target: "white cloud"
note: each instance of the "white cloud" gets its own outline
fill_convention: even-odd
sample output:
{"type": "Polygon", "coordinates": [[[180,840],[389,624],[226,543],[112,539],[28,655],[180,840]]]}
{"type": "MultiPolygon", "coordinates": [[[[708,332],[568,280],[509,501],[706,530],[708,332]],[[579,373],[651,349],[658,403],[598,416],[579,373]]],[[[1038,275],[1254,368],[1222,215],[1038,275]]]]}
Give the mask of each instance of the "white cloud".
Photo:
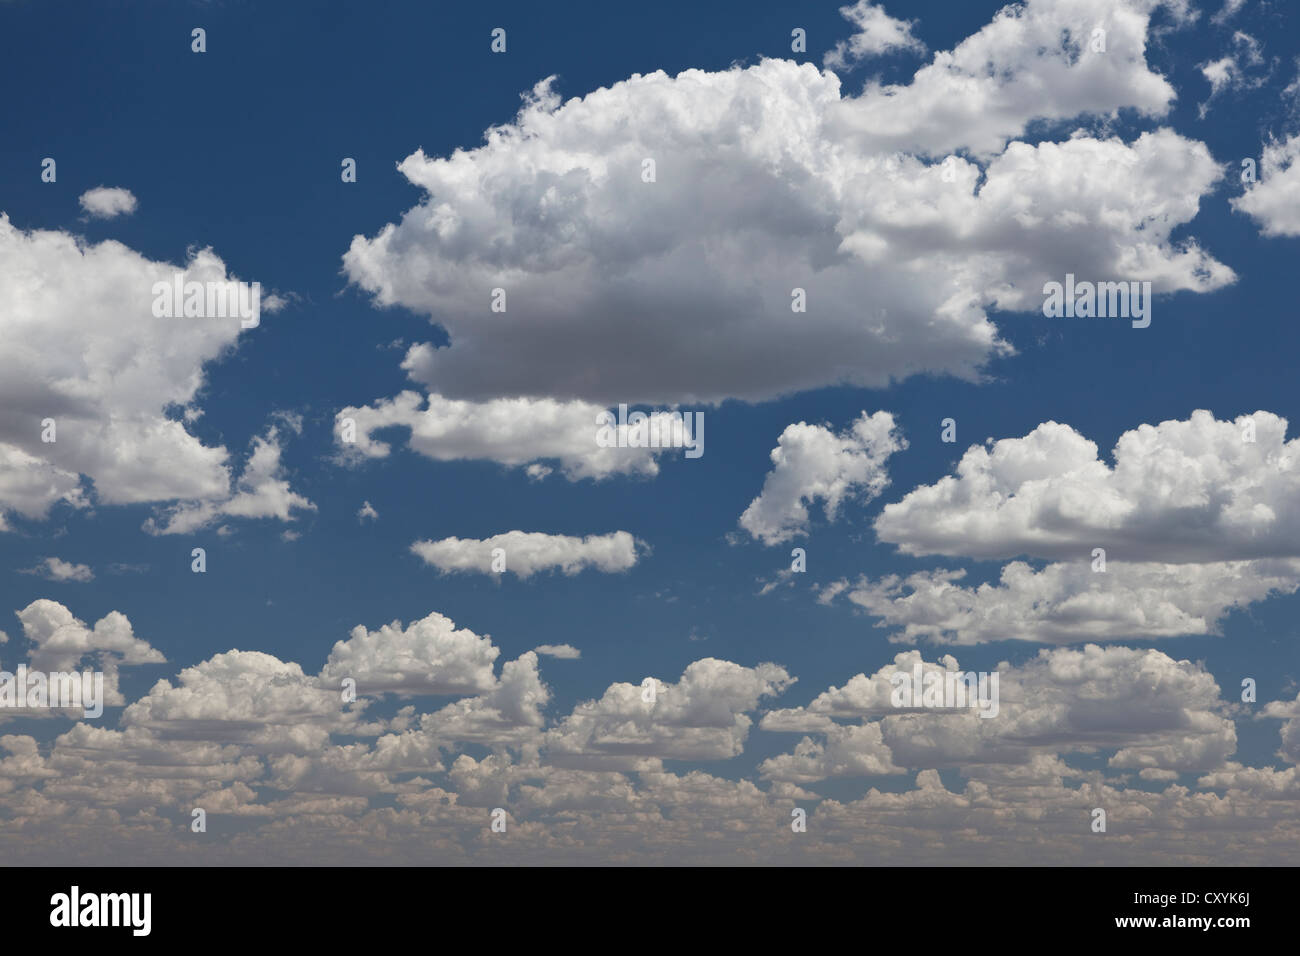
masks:
{"type": "Polygon", "coordinates": [[[538,572],[557,569],[570,576],[589,567],[610,574],[634,567],[638,558],[637,541],[630,533],[623,531],[581,537],[533,532],[511,531],[485,539],[464,539],[453,537],[436,541],[424,540],[413,543],[410,549],[427,563],[445,573],[460,572],[494,573],[494,549],[504,550],[504,570],[526,579],[538,572]]]}
{"type": "MultiPolygon", "coordinates": [[[[1160,116],[1173,95],[1167,82],[1147,69],[1143,53],[1150,2],[1034,0],[1021,11],[1009,7],[984,31],[918,72],[912,84],[843,98],[837,77],[809,65],[768,59],[746,69],[638,75],[562,104],[548,81],[538,86],[513,123],[490,129],[486,145],[437,159],[416,151],[398,167],[426,198],[373,237],[356,236],[344,258],[345,274],[382,306],[401,305],[427,315],[451,336],[448,348],[418,346],[405,362],[414,379],[436,391],[434,406],[453,399],[494,400],[504,395],[650,404],[757,400],[830,384],[880,385],[926,371],[977,379],[989,357],[1007,353],[987,310],[1039,310],[1043,282],[1073,274],[1150,280],[1156,292],[1210,291],[1232,281],[1233,273],[1189,240],[1174,242],[1170,233],[1192,219],[1221,172],[1204,145],[1160,129],[1129,143],[1078,136],[1062,143],[1003,143],[1034,119],[1108,113],[1125,106],[1160,116]],[[1100,22],[1109,30],[1105,54],[1070,52],[1100,22]],[[944,152],[965,147],[989,158],[985,169],[961,159],[943,166],[944,152]],[[508,292],[506,312],[490,311],[492,288],[508,292]],[[794,289],[806,291],[807,312],[791,312],[794,289]],[[644,159],[656,160],[655,182],[641,180],[644,159]]],[[[519,465],[556,452],[519,450],[519,465]]],[[[412,396],[397,418],[420,413],[412,396]]]]}
{"type": "Polygon", "coordinates": [[[358,695],[395,694],[404,696],[484,693],[495,688],[494,663],[500,652],[489,639],[464,628],[458,629],[449,618],[434,612],[404,628],[397,620],[372,632],[361,626],[353,628],[349,640],[336,642],[320,675],[321,683],[336,688],[344,678],[352,678],[358,695]]]}
{"type": "Polygon", "coordinates": [[[920,151],[937,154],[965,147],[977,154],[992,155],[1024,130],[1032,120],[1066,120],[1082,116],[1108,116],[1127,106],[1148,117],[1164,117],[1176,94],[1167,80],[1147,67],[1145,52],[1150,13],[1163,4],[1155,0],[1031,0],[1003,7],[987,25],[949,51],[941,51],[905,85],[869,85],[860,97],[841,106],[839,116],[875,150],[920,151]],[[1094,50],[1094,30],[1104,30],[1105,51],[1094,50]]]}
{"type": "Polygon", "coordinates": [[[85,192],[78,198],[81,206],[92,218],[107,219],[134,213],[137,207],[137,199],[128,189],[104,187],[100,186],[85,192]]]}
{"type": "Polygon", "coordinates": [[[226,281],[226,266],[211,250],[196,251],[184,268],[149,260],[111,240],[91,246],[64,232],[19,230],[0,214],[0,335],[6,346],[0,353],[0,531],[8,513],[41,520],[57,502],[80,508],[91,503],[81,475],[94,482],[94,499],[105,505],[207,498],[226,494],[230,480],[225,447],[206,447],[165,410],[190,407],[204,382],[203,367],[232,349],[241,332],[239,320],[156,319],[152,314],[152,285],[182,271],[186,281],[226,281]],[[46,419],[53,419],[55,441],[43,441],[46,419]]]}
{"type": "MultiPolygon", "coordinates": [[[[537,461],[557,459],[569,480],[588,478],[599,480],[618,474],[653,476],[660,470],[656,456],[672,449],[601,447],[597,442],[597,416],[606,411],[605,406],[579,401],[558,401],[550,399],[495,399],[484,402],[459,401],[408,391],[368,406],[343,408],[336,416],[335,438],[343,459],[386,458],[392,451],[387,443],[372,438],[373,431],[393,426],[410,428],[409,448],[436,461],[486,459],[511,467],[526,467],[529,477],[542,480],[552,470],[537,461]],[[343,442],[343,421],[350,418],[356,423],[355,442],[343,442]]],[[[412,367],[412,357],[423,355],[424,345],[411,349],[404,367],[412,367]]]]}
{"type": "Polygon", "coordinates": [[[1214,678],[1199,664],[1176,660],[1158,651],[1088,645],[1080,649],[1045,650],[1019,667],[999,663],[999,711],[989,719],[970,708],[901,710],[892,705],[893,673],[911,673],[918,662],[924,672],[962,670],[955,658],[946,655],[936,663],[924,662],[918,651],[903,652],[873,675],[858,674],[842,688],[831,687],[804,708],[772,711],[760,723],[763,730],[811,733],[825,739],[805,738],[793,752],[764,762],[759,771],[767,777],[803,784],[830,777],[896,772],[902,769],[1001,765],[1004,771],[1058,762],[1061,755],[1115,749],[1107,764],[1116,769],[1202,771],[1218,768],[1235,749],[1236,733],[1214,678]],[[857,726],[836,722],[857,719],[857,726]]]}
{"type": "Polygon", "coordinates": [[[1182,565],[1108,562],[1105,573],[1094,572],[1090,556],[1071,563],[1052,563],[1038,570],[1019,560],[1003,567],[999,582],[969,587],[960,584],[964,571],[939,570],[918,572],[904,577],[890,575],[877,581],[835,582],[822,594],[827,604],[844,591],[848,600],[880,619],[879,627],[901,628],[890,640],[913,642],[920,639],[962,645],[1008,640],[1063,644],[1131,638],[1148,639],[1216,633],[1228,612],[1278,593],[1294,593],[1300,586],[1300,560],[1264,560],[1182,565]]]}
{"type": "Polygon", "coordinates": [[[29,660],[33,669],[67,671],[77,668],[84,656],[108,654],[116,656],[123,664],[165,663],[165,658],[145,641],[135,637],[131,624],[124,614],[114,611],[106,615],[90,628],[73,616],[67,607],[53,600],[39,599],[17,613],[25,636],[34,644],[29,660]]]}
{"type": "Polygon", "coordinates": [[[93,570],[87,565],[68,562],[56,557],[47,557],[30,569],[26,569],[21,573],[36,574],[42,576],[48,580],[65,582],[69,581],[82,582],[88,582],[94,579],[93,570]]]}
{"type": "Polygon", "coordinates": [[[569,644],[561,644],[557,645],[547,644],[543,644],[534,649],[537,654],[545,656],[550,656],[559,659],[578,659],[582,656],[579,649],[569,644]]]}
{"type": "Polygon", "coordinates": [[[854,24],[858,31],[846,41],[842,39],[824,58],[825,67],[840,70],[847,69],[866,58],[901,49],[923,52],[926,46],[911,33],[914,23],[896,19],[888,15],[883,7],[868,0],[858,0],[853,5],[840,8],[840,14],[854,24]]]}
{"type": "Polygon", "coordinates": [[[358,511],[357,516],[360,522],[363,523],[367,520],[378,520],[378,513],[367,499],[358,511]]]}
{"type": "Polygon", "coordinates": [[[508,746],[539,746],[545,720],[541,709],[550,701],[550,691],[539,675],[537,653],[529,651],[503,665],[500,678],[491,689],[478,696],[457,701],[420,719],[420,732],[448,746],[457,742],[478,744],[498,749],[508,746]]]}
{"type": "Polygon", "coordinates": [[[829,428],[800,422],[786,427],[771,454],[773,469],[767,476],[759,496],[752,501],[738,520],[742,529],[770,546],[807,533],[809,518],[807,503],[821,500],[828,521],[834,521],[841,502],[850,495],[865,502],[877,497],[890,482],[884,465],[890,455],[906,447],[906,442],[896,430],[892,414],[880,411],[870,416],[864,411],[850,427],[838,435],[829,428]]]}
{"type": "MultiPolygon", "coordinates": [[[[120,667],[167,662],[164,656],[147,642],[135,636],[131,623],[126,616],[116,611],[110,612],[90,627],[75,617],[66,606],[48,599],[38,599],[16,613],[30,646],[26,664],[31,671],[71,673],[89,667],[103,673],[103,705],[120,706],[126,702],[119,690],[118,671],[120,667]]],[[[57,715],[70,716],[61,710],[45,711],[24,708],[20,710],[0,710],[0,721],[13,716],[38,717],[57,715]]]]}
{"type": "Polygon", "coordinates": [[[1245,194],[1230,201],[1233,208],[1248,215],[1259,224],[1264,235],[1272,237],[1289,237],[1300,236],[1300,161],[1300,134],[1283,141],[1270,143],[1264,149],[1257,181],[1247,186],[1245,194]]]}
{"type": "MultiPolygon", "coordinates": [[[[282,521],[293,521],[295,509],[316,510],[315,504],[291,489],[281,462],[280,428],[272,424],[265,435],[253,438],[251,453],[239,479],[225,495],[200,501],[184,502],[163,511],[164,524],[151,517],[143,526],[151,534],[165,535],[189,533],[209,526],[222,517],[257,518],[271,518],[282,521]]],[[[231,533],[227,527],[218,528],[219,535],[231,533]]]]}
{"type": "Polygon", "coordinates": [[[1300,439],[1285,440],[1287,420],[1263,410],[1231,421],[1217,421],[1209,411],[1198,410],[1186,421],[1167,421],[1125,432],[1116,443],[1113,468],[1099,458],[1097,445],[1068,426],[1048,421],[1026,436],[968,448],[954,475],[910,492],[901,501],[885,506],[874,525],[880,540],[899,544],[904,553],[962,555],[975,558],[1002,558],[1023,555],[1074,561],[1090,556],[1093,548],[1105,548],[1108,561],[1196,563],[1300,556],[1300,439]],[[1255,441],[1245,441],[1253,424],[1255,441]]]}
{"type": "Polygon", "coordinates": [[[122,726],[127,729],[138,728],[163,741],[202,741],[249,746],[260,753],[288,753],[322,748],[332,732],[356,732],[364,700],[345,709],[340,692],[335,687],[325,687],[304,673],[300,665],[261,652],[232,650],[181,671],[175,684],[168,680],[159,680],[148,694],[128,706],[122,716],[122,726]]]}
{"type": "Polygon", "coordinates": [[[745,712],[755,709],[762,697],[781,694],[794,680],[783,668],[769,663],[750,668],[714,658],[706,658],[690,663],[676,684],[654,680],[654,700],[648,700],[649,688],[638,684],[614,683],[601,698],[581,703],[547,735],[547,750],[550,761],[559,766],[595,769],[657,768],[645,762],[666,759],[701,760],[727,759],[740,753],[752,722],[745,712]]]}

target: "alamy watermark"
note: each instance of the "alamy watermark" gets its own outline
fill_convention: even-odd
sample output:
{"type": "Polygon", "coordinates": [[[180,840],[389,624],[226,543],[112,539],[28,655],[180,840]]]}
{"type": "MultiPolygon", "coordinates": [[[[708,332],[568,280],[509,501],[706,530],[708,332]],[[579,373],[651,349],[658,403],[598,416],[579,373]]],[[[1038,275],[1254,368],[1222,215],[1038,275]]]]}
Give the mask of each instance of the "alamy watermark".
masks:
{"type": "Polygon", "coordinates": [[[627,404],[619,404],[617,418],[612,411],[601,411],[596,416],[596,444],[603,448],[685,448],[685,458],[699,458],[704,454],[703,412],[656,411],[649,414],[638,411],[628,412],[627,404]]]}
{"type": "Polygon", "coordinates": [[[1132,328],[1146,328],[1151,324],[1151,281],[1081,282],[1076,284],[1074,274],[1069,273],[1064,284],[1050,280],[1042,287],[1045,299],[1042,309],[1044,316],[1051,318],[1069,317],[1132,318],[1132,328]]]}
{"type": "Polygon", "coordinates": [[[183,273],[176,273],[170,282],[160,281],[153,284],[151,291],[153,295],[152,314],[158,318],[240,318],[242,328],[249,329],[260,325],[261,289],[259,282],[248,283],[237,281],[185,281],[183,273]]]}
{"type": "Polygon", "coordinates": [[[924,671],[919,661],[914,664],[911,673],[900,670],[890,675],[892,706],[899,708],[978,708],[980,718],[995,718],[999,711],[999,672],[971,672],[930,670],[924,671]]]}
{"type": "Polygon", "coordinates": [[[82,893],[78,885],[72,885],[68,893],[57,893],[50,897],[51,911],[49,921],[51,926],[62,928],[93,927],[129,927],[135,937],[149,936],[151,929],[151,893],[82,893]]]}
{"type": "Polygon", "coordinates": [[[49,672],[29,671],[26,665],[18,665],[16,674],[0,670],[0,708],[26,709],[81,708],[86,718],[99,718],[103,712],[103,673],[89,670],[82,672],[49,672]]]}

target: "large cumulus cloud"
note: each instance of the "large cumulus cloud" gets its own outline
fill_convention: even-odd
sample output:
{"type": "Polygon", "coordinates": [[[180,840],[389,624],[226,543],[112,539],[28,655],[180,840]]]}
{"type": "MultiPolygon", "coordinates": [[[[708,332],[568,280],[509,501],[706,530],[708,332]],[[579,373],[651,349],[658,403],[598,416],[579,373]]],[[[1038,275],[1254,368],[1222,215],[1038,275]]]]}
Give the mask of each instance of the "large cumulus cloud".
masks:
{"type": "Polygon", "coordinates": [[[1006,14],[951,53],[940,54],[907,85],[845,97],[837,76],[777,59],[723,71],[639,75],[563,103],[549,80],[538,84],[514,122],[489,129],[486,144],[441,158],[415,151],[398,169],[426,194],[422,202],[371,237],[357,236],[344,257],[345,273],[382,306],[401,305],[426,314],[450,333],[449,348],[413,347],[407,371],[436,395],[464,399],[525,396],[609,402],[713,402],[732,397],[755,400],[835,382],[877,386],[927,370],[976,379],[988,358],[1007,351],[986,310],[1038,308],[1043,282],[1073,272],[1085,278],[1150,279],[1158,292],[1211,290],[1233,280],[1232,271],[1172,231],[1192,219],[1221,172],[1203,145],[1161,129],[1129,142],[1080,134],[1060,142],[1006,142],[1036,119],[1112,113],[1129,105],[1152,116],[1165,112],[1172,89],[1144,63],[1145,32],[1152,3],[1111,0],[1038,0],[1006,14]],[[1100,22],[1109,28],[1107,52],[1084,55],[1073,47],[1100,22]],[[963,146],[988,156],[978,163],[943,156],[963,146]],[[807,312],[791,311],[795,288],[806,290],[807,312]],[[489,308],[496,287],[508,293],[505,312],[489,308]],[[643,181],[644,161],[655,161],[654,182],[643,181]]]}

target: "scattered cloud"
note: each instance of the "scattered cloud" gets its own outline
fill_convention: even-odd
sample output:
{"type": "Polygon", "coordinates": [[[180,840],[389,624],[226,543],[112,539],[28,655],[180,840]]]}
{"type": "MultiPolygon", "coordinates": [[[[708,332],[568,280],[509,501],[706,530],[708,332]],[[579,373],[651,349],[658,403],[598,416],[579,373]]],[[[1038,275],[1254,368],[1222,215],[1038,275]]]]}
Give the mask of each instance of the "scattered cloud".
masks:
{"type": "Polygon", "coordinates": [[[80,205],[91,218],[107,219],[134,214],[138,204],[137,199],[130,190],[122,188],[113,188],[101,186],[84,192],[79,198],[80,205]]]}
{"type": "Polygon", "coordinates": [[[25,569],[20,573],[33,574],[41,576],[48,580],[57,581],[89,582],[94,579],[93,570],[87,565],[68,562],[56,557],[47,557],[30,569],[25,569]]]}
{"type": "Polygon", "coordinates": [[[568,576],[589,568],[608,573],[625,571],[634,566],[639,558],[636,538],[624,531],[581,537],[533,532],[511,531],[485,539],[464,539],[453,537],[436,541],[424,540],[413,543],[410,549],[427,563],[444,572],[512,573],[526,579],[537,573],[550,570],[559,570],[568,576]]]}
{"type": "Polygon", "coordinates": [[[823,62],[826,67],[841,71],[849,69],[865,59],[896,50],[907,50],[922,53],[926,46],[911,33],[914,23],[896,19],[888,15],[882,6],[867,0],[858,0],[853,5],[840,8],[839,12],[858,29],[848,40],[840,40],[825,56],[823,62]]]}
{"type": "Polygon", "coordinates": [[[788,426],[779,437],[777,447],[770,453],[773,466],[760,493],[740,516],[739,525],[753,537],[771,546],[807,533],[809,521],[807,502],[822,501],[827,521],[834,521],[841,502],[852,495],[865,502],[877,497],[890,482],[884,465],[889,457],[907,446],[896,427],[892,414],[880,411],[871,416],[864,412],[840,435],[826,427],[799,423],[788,426]]]}

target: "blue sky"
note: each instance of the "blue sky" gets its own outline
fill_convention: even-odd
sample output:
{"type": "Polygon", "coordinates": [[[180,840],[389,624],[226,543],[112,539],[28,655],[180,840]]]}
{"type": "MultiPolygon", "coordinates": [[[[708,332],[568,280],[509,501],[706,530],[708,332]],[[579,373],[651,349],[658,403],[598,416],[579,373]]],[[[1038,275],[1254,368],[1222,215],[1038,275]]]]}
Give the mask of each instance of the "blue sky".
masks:
{"type": "MultiPolygon", "coordinates": [[[[954,473],[967,448],[1059,423],[1095,443],[1105,464],[1124,433],[1209,410],[1228,431],[1259,410],[1295,422],[1294,219],[1300,193],[1284,164],[1257,185],[1276,190],[1247,212],[1239,164],[1297,133],[1297,56],[1284,3],[1031,2],[1019,15],[1078,31],[1080,10],[1111,27],[1107,57],[1131,59],[1112,73],[1051,72],[1053,57],[990,40],[1011,127],[970,104],[923,101],[890,141],[879,112],[860,130],[842,116],[803,145],[799,108],[773,100],[796,76],[772,72],[751,138],[799,156],[839,134],[837,159],[887,185],[887,156],[928,167],[958,155],[981,186],[1007,150],[1092,141],[1131,151],[1144,133],[1175,136],[1112,194],[1060,155],[1001,180],[1044,218],[1081,215],[1080,227],[1018,233],[986,202],[987,230],[961,235],[965,215],[943,212],[930,233],[914,224],[853,228],[887,206],[861,182],[837,181],[843,211],[819,192],[806,208],[834,241],[867,233],[886,250],[865,265],[849,242],[826,273],[791,260],[789,282],[869,324],[880,301],[917,329],[934,314],[926,289],[957,282],[1014,355],[951,341],[968,371],[924,331],[867,338],[782,309],[748,315],[765,275],[729,273],[730,245],[780,263],[809,187],[787,164],[707,167],[711,120],[689,99],[648,190],[688,190],[678,179],[704,168],[735,201],[647,213],[630,188],[593,186],[572,220],[604,237],[595,251],[561,244],[540,212],[548,150],[574,150],[574,167],[638,154],[618,137],[654,138],[653,110],[673,101],[682,70],[741,76],[719,129],[744,116],[743,85],[777,59],[827,70],[844,101],[898,83],[991,24],[1000,3],[893,2],[882,9],[916,38],[831,68],[823,57],[864,27],[831,5],[663,4],[635,13],[605,4],[537,5],[66,3],[21,0],[0,4],[0,76],[9,91],[0,150],[0,209],[19,233],[60,232],[182,269],[195,249],[211,248],[229,272],[287,303],[198,362],[186,432],[237,478],[254,442],[278,422],[279,479],[312,505],[261,518],[220,517],[180,534],[150,533],[146,524],[195,499],[166,493],[117,504],[105,477],[81,467],[85,500],[28,507],[0,496],[6,670],[29,649],[15,612],[48,599],[90,626],[115,610],[167,661],[123,667],[120,686],[126,702],[229,649],[263,652],[315,675],[350,631],[441,614],[499,647],[496,669],[540,645],[572,645],[580,658],[540,657],[545,733],[616,682],[675,681],[696,660],[779,665],[794,683],[734,712],[753,720],[736,755],[689,760],[644,741],[631,749],[678,779],[694,770],[764,790],[783,838],[790,806],[851,805],[869,791],[914,793],[918,774],[935,769],[950,792],[963,793],[971,767],[1023,766],[1034,743],[1013,734],[1021,754],[904,763],[892,773],[830,773],[815,782],[763,771],[801,738],[759,727],[766,711],[797,708],[916,647],[928,662],[952,652],[965,670],[1023,667],[1044,651],[1083,647],[1094,624],[1105,648],[1151,649],[1217,681],[1223,699],[1179,701],[1172,727],[1138,716],[1130,739],[1056,727],[1065,764],[1061,820],[1087,772],[1123,793],[1185,787],[1223,801],[1246,823],[1188,848],[1138,823],[1105,848],[1081,828],[1032,834],[1002,862],[1121,861],[1130,849],[1175,861],[1268,858],[1297,833],[1295,743],[1279,743],[1279,726],[1300,726],[1295,641],[1300,579],[1208,617],[1204,631],[1157,636],[1080,617],[1077,639],[889,640],[901,630],[842,597],[818,601],[827,585],[960,567],[966,587],[993,581],[1015,559],[1040,570],[1060,556],[1006,544],[910,555],[876,533],[881,509],[954,473]],[[342,461],[335,417],[402,393],[436,391],[401,368],[408,347],[452,344],[432,377],[454,401],[517,398],[704,411],[705,455],[662,454],[657,474],[568,479],[553,455],[541,480],[491,454],[438,461],[409,447],[403,426],[375,430],[391,455],[342,461]],[[841,436],[861,414],[886,411],[907,445],[871,467],[888,481],[875,497],[851,482],[833,518],[809,490],[809,519],[779,542],[765,543],[737,522],[765,485],[779,435],[799,421],[841,436]],[[580,537],[626,531],[639,541],[634,567],[615,572],[441,573],[410,550],[415,540],[484,539],[513,530],[580,537]],[[1147,271],[1103,271],[1095,279],[1157,278],[1152,324],[1044,317],[1034,280],[1121,256],[1154,232],[1147,271]],[[485,129],[515,122],[522,96],[550,75],[561,104],[658,70],[667,76],[589,148],[537,124],[532,145],[484,147],[485,129]],[[429,196],[396,167],[419,149],[433,162],[462,149],[495,172],[447,199],[473,227],[440,246],[417,215],[391,248],[376,238],[429,196]],[[493,286],[492,271],[529,297],[498,330],[470,332],[464,297],[493,286]],[[628,394],[602,348],[630,295],[640,324],[624,335],[628,394]],[[139,204],[133,214],[97,219],[81,202],[97,186],[129,190],[139,204]],[[723,290],[692,325],[678,306],[714,274],[723,290]],[[655,323],[702,358],[677,377],[655,323]],[[50,556],[88,568],[93,580],[56,580],[34,571],[50,556]],[[1210,281],[1178,257],[1189,243],[1234,277],[1210,281]],[[716,236],[699,271],[677,270],[694,233],[716,236]],[[758,359],[734,373],[749,393],[708,369],[752,347],[758,359]],[[1230,725],[1236,745],[1211,758],[1196,740],[1230,725]],[[1215,94],[1205,66],[1227,56],[1235,69],[1215,94]],[[1258,681],[1258,705],[1234,710],[1242,677],[1258,681]],[[1178,753],[1136,764],[1114,759],[1124,748],[1178,753]],[[563,247],[595,265],[535,264],[563,247]],[[807,549],[807,573],[783,577],[793,546],[807,549]],[[886,369],[891,381],[855,380],[857,360],[886,369]],[[1133,83],[1153,75],[1169,83],[1169,102],[1133,83]],[[780,367],[784,348],[805,382],[791,387],[780,367]],[[1266,768],[1273,783],[1247,782],[1239,767],[1266,768]],[[207,572],[191,573],[191,548],[206,549],[207,572]],[[496,26],[509,31],[505,54],[488,48],[496,26]],[[807,30],[807,52],[790,52],[792,28],[807,30]],[[342,158],[356,159],[357,182],[340,181],[342,158]],[[192,28],[206,29],[206,53],[190,51],[192,28]],[[355,236],[372,258],[344,262],[355,236]],[[57,181],[41,182],[43,158],[57,160],[57,181]],[[939,440],[946,417],[956,419],[956,443],[939,440]],[[708,219],[733,208],[737,224],[708,219]]],[[[444,770],[404,770],[386,781],[271,786],[283,749],[260,750],[207,717],[190,727],[180,716],[133,722],[162,742],[216,740],[267,766],[246,796],[215,772],[151,805],[137,793],[102,799],[104,844],[147,830],[139,859],[186,859],[190,808],[201,793],[241,808],[212,812],[204,852],[255,862],[259,851],[234,836],[256,825],[258,803],[366,792],[371,810],[350,808],[332,836],[375,825],[366,815],[425,785],[453,789],[444,770]]],[[[1255,480],[1229,462],[1226,479],[1205,478],[1210,504],[1144,514],[1158,475],[1137,480],[1131,532],[1174,566],[1296,558],[1282,547],[1238,545],[1214,510],[1255,480]],[[1195,557],[1181,532],[1201,521],[1224,553],[1195,557]]],[[[27,403],[11,389],[1,442],[36,456],[41,402],[80,392],[52,370],[82,354],[76,332],[36,332],[11,298],[14,342],[45,354],[27,403]]],[[[597,830],[621,812],[595,800],[527,805],[513,777],[501,791],[538,861],[610,859],[606,845],[547,847],[546,827],[588,812],[597,830]]],[[[825,847],[744,837],[706,843],[706,860],[841,860],[825,847]]],[[[93,328],[133,353],[156,344],[134,313],[109,308],[55,328],[93,328]]],[[[17,714],[0,732],[31,737],[50,761],[72,720],[17,714]]],[[[1284,538],[1300,510],[1293,488],[1267,486],[1269,518],[1254,539],[1284,538]]],[[[456,697],[375,695],[368,718],[435,711],[456,697]]],[[[528,750],[439,737],[443,763],[499,751],[523,766],[528,750]]],[[[496,859],[469,823],[451,839],[468,860],[496,859]]],[[[18,786],[67,807],[79,799],[46,780],[22,777],[18,786]]],[[[903,843],[962,825],[903,818],[903,843]]],[[[611,854],[656,859],[651,827],[611,854]]],[[[944,516],[914,508],[903,523],[914,531],[944,516]]],[[[336,826],[291,808],[284,826],[336,826]]],[[[326,749],[380,738],[336,730],[326,749]]],[[[429,857],[460,860],[442,829],[429,857]]],[[[122,707],[109,707],[100,726],[126,729],[122,707]]],[[[468,789],[462,807],[499,806],[468,789]]],[[[158,406],[157,419],[181,420],[181,406],[158,406]]],[[[50,267],[51,281],[95,283],[50,267]]],[[[966,310],[948,330],[979,324],[966,310]]],[[[112,392],[95,414],[113,418],[112,392]]]]}

